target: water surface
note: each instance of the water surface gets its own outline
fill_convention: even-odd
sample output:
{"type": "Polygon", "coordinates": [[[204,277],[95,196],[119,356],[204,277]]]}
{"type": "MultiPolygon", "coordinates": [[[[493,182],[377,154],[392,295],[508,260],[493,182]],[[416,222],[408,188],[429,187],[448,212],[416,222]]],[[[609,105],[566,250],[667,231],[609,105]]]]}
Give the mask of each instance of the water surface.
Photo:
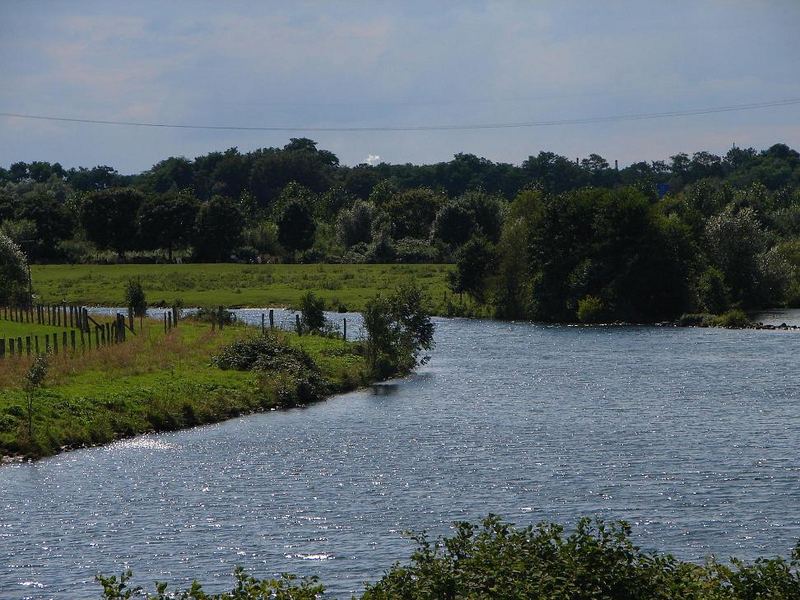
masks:
{"type": "Polygon", "coordinates": [[[447,534],[451,521],[498,513],[521,525],[550,519],[569,524],[583,514],[630,520],[638,544],[697,561],[710,553],[750,558],[765,554],[786,554],[800,536],[800,409],[798,402],[799,332],[631,327],[588,328],[438,319],[435,357],[420,373],[376,395],[370,390],[343,395],[307,408],[256,415],[182,432],[144,436],[105,447],[72,452],[42,461],[0,467],[0,598],[83,598],[98,593],[92,576],[133,567],[138,584],[158,579],[181,583],[198,577],[216,592],[228,586],[234,565],[241,564],[260,577],[284,571],[320,575],[334,597],[346,597],[411,552],[400,532],[410,529],[447,534]]]}

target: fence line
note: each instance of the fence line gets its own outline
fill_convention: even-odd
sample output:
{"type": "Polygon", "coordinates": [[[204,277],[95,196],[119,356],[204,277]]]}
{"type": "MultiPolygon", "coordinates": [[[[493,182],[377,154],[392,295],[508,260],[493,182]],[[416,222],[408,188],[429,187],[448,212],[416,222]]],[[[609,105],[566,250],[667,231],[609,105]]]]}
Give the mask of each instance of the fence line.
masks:
{"type": "Polygon", "coordinates": [[[58,332],[17,336],[0,337],[0,358],[29,356],[42,353],[65,354],[70,353],[74,356],[79,349],[82,353],[86,351],[125,342],[128,332],[135,334],[131,308],[129,312],[130,324],[126,323],[125,315],[117,312],[112,322],[99,323],[89,315],[87,307],[63,303],[55,305],[38,304],[24,307],[6,306],[0,308],[0,319],[11,322],[64,328],[58,332]]]}

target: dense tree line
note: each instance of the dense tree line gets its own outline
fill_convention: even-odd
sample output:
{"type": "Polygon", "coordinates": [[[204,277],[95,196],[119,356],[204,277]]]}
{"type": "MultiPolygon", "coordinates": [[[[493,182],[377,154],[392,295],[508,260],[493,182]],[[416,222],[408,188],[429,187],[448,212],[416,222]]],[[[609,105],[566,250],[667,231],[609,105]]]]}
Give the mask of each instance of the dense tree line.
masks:
{"type": "Polygon", "coordinates": [[[515,165],[495,162],[469,154],[458,154],[450,161],[427,165],[340,165],[337,156],[302,137],[283,146],[242,153],[235,148],[194,158],[169,157],[141,174],[125,176],[106,166],[72,169],[44,162],[16,163],[0,170],[0,228],[36,262],[148,261],[457,262],[452,287],[502,316],[557,320],[660,319],[688,310],[714,311],[800,300],[796,271],[800,261],[800,153],[780,143],[762,151],[734,147],[722,157],[706,152],[674,155],[668,161],[638,162],[620,169],[596,153],[577,160],[543,151],[515,165]]]}

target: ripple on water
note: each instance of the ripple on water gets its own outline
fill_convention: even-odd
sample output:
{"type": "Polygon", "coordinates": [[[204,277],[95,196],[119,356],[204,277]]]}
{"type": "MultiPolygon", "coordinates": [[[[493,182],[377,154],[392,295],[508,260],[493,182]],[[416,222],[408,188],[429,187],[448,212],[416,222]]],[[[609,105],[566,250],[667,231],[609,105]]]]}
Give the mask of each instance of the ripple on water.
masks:
{"type": "Polygon", "coordinates": [[[285,571],[319,575],[335,596],[346,597],[411,552],[404,531],[425,529],[434,534],[447,534],[454,520],[475,520],[493,511],[523,525],[551,519],[569,524],[584,514],[631,521],[637,544],[698,561],[711,552],[721,557],[787,553],[800,536],[800,474],[796,450],[800,443],[800,404],[797,400],[800,333],[626,327],[578,328],[438,319],[437,346],[432,362],[419,374],[380,389],[353,393],[307,408],[261,414],[182,432],[142,436],[104,447],[73,452],[35,463],[16,463],[0,468],[0,592],[17,589],[32,598],[96,596],[95,572],[118,573],[130,565],[140,585],[159,579],[185,585],[197,577],[213,592],[225,589],[237,564],[262,577],[285,571]]]}

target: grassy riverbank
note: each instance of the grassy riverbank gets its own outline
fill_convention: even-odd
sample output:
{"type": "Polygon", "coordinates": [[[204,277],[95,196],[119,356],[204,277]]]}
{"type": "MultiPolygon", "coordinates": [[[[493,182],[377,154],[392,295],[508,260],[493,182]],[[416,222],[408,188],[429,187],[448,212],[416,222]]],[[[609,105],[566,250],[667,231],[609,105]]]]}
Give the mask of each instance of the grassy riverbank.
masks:
{"type": "Polygon", "coordinates": [[[186,306],[297,306],[302,295],[309,290],[324,299],[328,308],[362,311],[367,301],[379,292],[394,288],[403,283],[414,281],[429,297],[436,312],[443,313],[450,265],[307,264],[289,265],[197,264],[175,265],[154,265],[127,264],[123,265],[36,265],[32,267],[34,287],[42,302],[59,302],[66,298],[75,303],[120,306],[128,279],[140,279],[149,302],[171,304],[179,299],[186,306]]]}
{"type": "MultiPolygon", "coordinates": [[[[45,386],[35,396],[33,415],[33,435],[28,437],[26,392],[23,388],[24,374],[30,363],[30,358],[10,358],[0,361],[0,456],[20,455],[38,457],[54,454],[63,449],[103,443],[145,432],[173,430],[205,423],[215,422],[246,413],[293,405],[299,401],[294,379],[280,368],[266,372],[223,370],[212,364],[211,358],[234,340],[256,335],[253,330],[240,325],[213,332],[208,324],[186,321],[166,335],[160,322],[146,322],[144,330],[124,343],[72,356],[63,353],[52,357],[45,386]]],[[[277,343],[301,349],[310,356],[326,383],[326,391],[332,393],[353,389],[366,382],[365,363],[356,345],[335,339],[275,332],[277,343]]]]}

